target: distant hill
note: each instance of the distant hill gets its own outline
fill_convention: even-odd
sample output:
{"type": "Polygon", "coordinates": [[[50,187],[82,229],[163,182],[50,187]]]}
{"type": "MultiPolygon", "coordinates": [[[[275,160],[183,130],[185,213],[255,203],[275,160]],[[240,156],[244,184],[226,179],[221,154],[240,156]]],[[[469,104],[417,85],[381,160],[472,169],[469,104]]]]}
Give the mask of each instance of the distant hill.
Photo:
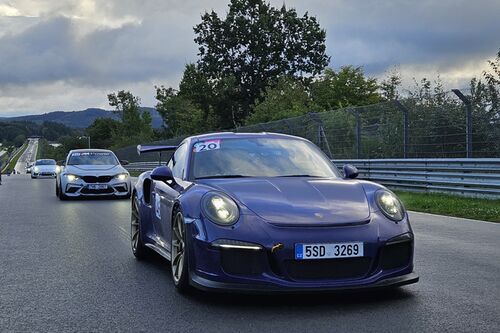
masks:
{"type": "MultiPolygon", "coordinates": [[[[118,115],[110,111],[98,108],[90,108],[80,111],[56,111],[38,115],[33,115],[14,117],[0,117],[0,121],[29,121],[37,123],[41,123],[45,121],[57,122],[73,128],[87,128],[98,118],[109,118],[118,119],[118,115]]],[[[149,111],[152,116],[152,126],[155,128],[160,128],[164,122],[159,114],[154,108],[142,107],[140,111],[149,111]]]]}

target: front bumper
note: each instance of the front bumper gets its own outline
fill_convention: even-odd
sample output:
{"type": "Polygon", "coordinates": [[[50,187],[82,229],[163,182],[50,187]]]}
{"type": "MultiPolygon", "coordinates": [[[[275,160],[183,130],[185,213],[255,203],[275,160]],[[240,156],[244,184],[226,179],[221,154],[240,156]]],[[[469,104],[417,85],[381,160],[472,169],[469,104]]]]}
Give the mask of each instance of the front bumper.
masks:
{"type": "Polygon", "coordinates": [[[57,174],[54,172],[32,172],[31,175],[31,177],[36,178],[55,178],[57,174]]]}
{"type": "Polygon", "coordinates": [[[214,234],[214,228],[212,224],[194,220],[188,224],[188,233],[193,237],[188,237],[190,276],[191,285],[200,289],[211,290],[247,292],[300,292],[349,290],[398,286],[417,282],[419,278],[413,268],[414,238],[407,220],[397,223],[389,222],[381,213],[373,213],[371,221],[361,225],[334,227],[301,228],[293,227],[278,227],[270,225],[255,217],[244,217],[248,221],[233,229],[219,230],[214,234]],[[364,256],[355,258],[304,260],[295,260],[294,249],[296,243],[340,243],[353,241],[364,242],[364,256]],[[214,247],[214,243],[222,239],[231,239],[258,245],[262,248],[255,251],[214,247]],[[281,244],[278,249],[273,249],[277,244],[281,244]]]}
{"type": "Polygon", "coordinates": [[[126,197],[130,195],[131,184],[129,180],[125,181],[112,180],[106,183],[88,183],[81,180],[78,182],[70,182],[62,184],[62,188],[64,189],[64,194],[69,197],[98,197],[105,196],[126,197]]]}

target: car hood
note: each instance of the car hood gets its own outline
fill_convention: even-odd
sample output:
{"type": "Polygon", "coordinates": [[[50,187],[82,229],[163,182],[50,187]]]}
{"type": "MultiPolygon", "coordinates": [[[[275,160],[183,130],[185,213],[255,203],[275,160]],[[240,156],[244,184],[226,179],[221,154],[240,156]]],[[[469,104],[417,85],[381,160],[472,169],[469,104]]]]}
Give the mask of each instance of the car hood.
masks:
{"type": "Polygon", "coordinates": [[[330,179],[292,178],[274,178],[222,179],[204,181],[204,183],[227,193],[235,198],[255,213],[268,222],[276,225],[289,226],[310,226],[345,225],[361,223],[368,223],[370,216],[370,210],[366,195],[361,184],[353,180],[330,179]]]}
{"type": "Polygon", "coordinates": [[[64,168],[64,172],[69,173],[73,173],[79,175],[112,175],[127,171],[120,165],[69,165],[64,168]]]}

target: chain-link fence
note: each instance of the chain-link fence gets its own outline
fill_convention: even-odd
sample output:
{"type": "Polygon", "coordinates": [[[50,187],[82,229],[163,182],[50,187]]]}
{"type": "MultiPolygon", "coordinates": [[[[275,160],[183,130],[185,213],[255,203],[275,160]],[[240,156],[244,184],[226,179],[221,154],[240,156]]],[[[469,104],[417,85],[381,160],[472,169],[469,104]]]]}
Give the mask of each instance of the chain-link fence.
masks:
{"type": "MultiPolygon", "coordinates": [[[[303,116],[236,128],[235,132],[272,132],[290,134],[306,138],[318,145],[329,157],[336,159],[384,158],[435,158],[500,157],[500,110],[492,104],[481,105],[474,103],[469,91],[455,90],[441,94],[419,98],[408,98],[359,107],[351,107],[318,113],[310,113],[303,116]]],[[[120,158],[135,161],[157,160],[157,156],[137,156],[136,147],[128,147],[117,151],[120,158]]],[[[173,145],[180,143],[183,137],[154,143],[173,145]]]]}

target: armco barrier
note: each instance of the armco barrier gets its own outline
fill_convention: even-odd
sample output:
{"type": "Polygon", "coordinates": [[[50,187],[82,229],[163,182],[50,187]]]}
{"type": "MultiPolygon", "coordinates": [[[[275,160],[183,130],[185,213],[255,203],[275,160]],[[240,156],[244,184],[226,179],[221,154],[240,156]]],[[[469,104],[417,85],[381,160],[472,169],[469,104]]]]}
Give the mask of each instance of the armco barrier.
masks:
{"type": "Polygon", "coordinates": [[[460,158],[456,159],[365,159],[343,160],[332,160],[341,169],[344,164],[351,164],[357,167],[360,173],[359,178],[374,181],[395,189],[427,191],[432,192],[447,192],[455,194],[474,196],[483,196],[495,198],[500,198],[500,158],[460,158]]]}
{"type": "MultiPolygon", "coordinates": [[[[462,159],[365,159],[343,160],[332,160],[341,169],[344,164],[351,164],[357,167],[360,173],[359,178],[373,181],[387,186],[394,189],[436,192],[446,192],[461,195],[500,198],[500,158],[466,158],[462,159]]],[[[159,162],[136,162],[125,166],[129,171],[145,171],[150,170],[158,166],[159,162]]]]}
{"type": "MultiPolygon", "coordinates": [[[[158,162],[135,162],[131,163],[128,163],[130,164],[123,166],[129,171],[137,171],[142,172],[146,171],[151,170],[160,165],[160,163],[158,162]]],[[[165,162],[161,162],[161,165],[165,165],[167,163],[165,162]]]]}

